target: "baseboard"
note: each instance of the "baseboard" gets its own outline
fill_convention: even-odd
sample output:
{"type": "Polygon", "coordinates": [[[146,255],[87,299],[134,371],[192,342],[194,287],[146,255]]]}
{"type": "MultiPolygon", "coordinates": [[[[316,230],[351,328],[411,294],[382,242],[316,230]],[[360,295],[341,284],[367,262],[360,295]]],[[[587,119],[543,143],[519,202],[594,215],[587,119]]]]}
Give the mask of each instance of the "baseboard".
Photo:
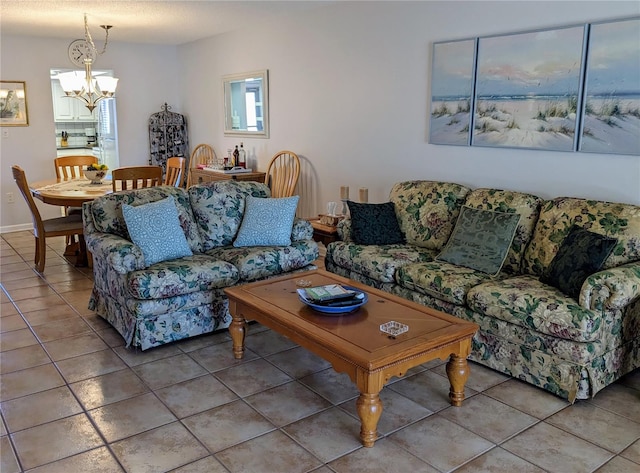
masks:
{"type": "Polygon", "coordinates": [[[18,225],[13,225],[0,227],[0,234],[10,233],[15,232],[28,230],[32,230],[34,225],[30,224],[20,224],[18,225]]]}

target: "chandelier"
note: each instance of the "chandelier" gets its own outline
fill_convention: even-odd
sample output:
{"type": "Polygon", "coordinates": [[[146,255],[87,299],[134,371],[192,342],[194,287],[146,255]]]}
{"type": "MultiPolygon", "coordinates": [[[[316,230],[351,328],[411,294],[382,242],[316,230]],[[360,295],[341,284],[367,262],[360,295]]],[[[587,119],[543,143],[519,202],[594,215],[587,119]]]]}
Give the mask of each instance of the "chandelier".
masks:
{"type": "Polygon", "coordinates": [[[91,113],[100,101],[114,96],[118,80],[117,78],[98,75],[94,76],[92,65],[97,57],[105,52],[107,47],[110,25],[100,25],[106,32],[105,41],[102,51],[98,52],[89,30],[86,13],[84,17],[85,38],[73,41],[69,47],[69,57],[73,63],[84,68],[84,73],[80,71],[74,71],[63,73],[57,75],[66,97],[75,98],[81,100],[91,113]]]}

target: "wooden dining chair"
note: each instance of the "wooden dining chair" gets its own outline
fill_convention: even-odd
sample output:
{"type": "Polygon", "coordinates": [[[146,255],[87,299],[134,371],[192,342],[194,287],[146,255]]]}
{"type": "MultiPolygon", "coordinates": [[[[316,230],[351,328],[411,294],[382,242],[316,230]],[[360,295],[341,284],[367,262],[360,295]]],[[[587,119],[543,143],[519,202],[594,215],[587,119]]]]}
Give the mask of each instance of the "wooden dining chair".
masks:
{"type": "Polygon", "coordinates": [[[171,157],[167,159],[165,177],[164,184],[169,186],[182,187],[183,182],[184,180],[185,162],[186,161],[184,157],[171,157]]]}
{"type": "Polygon", "coordinates": [[[159,166],[130,166],[114,169],[112,172],[112,179],[113,191],[134,189],[151,187],[155,186],[162,185],[162,168],[159,166]]]}
{"type": "Polygon", "coordinates": [[[58,236],[64,236],[69,237],[74,235],[78,235],[78,260],[76,264],[86,264],[87,256],[86,251],[86,247],[83,234],[83,223],[81,214],[76,214],[55,218],[43,220],[32,196],[30,191],[24,170],[19,165],[14,165],[12,168],[13,177],[21,193],[26,201],[32,216],[33,226],[33,230],[35,238],[35,256],[34,261],[37,271],[41,273],[44,271],[46,256],[46,238],[58,236]]]}
{"type": "Polygon", "coordinates": [[[268,165],[265,177],[265,182],[271,190],[271,197],[289,197],[293,195],[300,175],[300,161],[298,156],[292,151],[284,150],[275,154],[268,165]]]}
{"type": "Polygon", "coordinates": [[[215,162],[216,158],[215,152],[211,146],[207,144],[198,144],[195,148],[191,154],[190,159],[188,176],[187,177],[187,188],[193,185],[191,171],[193,168],[197,168],[198,164],[209,164],[215,162]]]}
{"type": "Polygon", "coordinates": [[[82,155],[74,156],[71,155],[67,156],[61,156],[54,159],[54,163],[57,179],[64,179],[81,178],[83,175],[83,168],[93,164],[98,164],[98,157],[91,155],[82,155]]]}

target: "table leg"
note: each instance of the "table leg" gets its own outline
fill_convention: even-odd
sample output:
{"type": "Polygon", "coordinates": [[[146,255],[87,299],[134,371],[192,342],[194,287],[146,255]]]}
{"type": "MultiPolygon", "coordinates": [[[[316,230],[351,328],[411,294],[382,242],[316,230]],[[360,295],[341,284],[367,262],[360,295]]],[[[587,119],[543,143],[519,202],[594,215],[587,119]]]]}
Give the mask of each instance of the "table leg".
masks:
{"type": "Polygon", "coordinates": [[[229,308],[233,318],[229,328],[230,335],[233,342],[233,354],[236,359],[242,359],[244,354],[244,346],[246,331],[246,324],[243,317],[235,315],[235,305],[231,301],[229,308]]]}
{"type": "Polygon", "coordinates": [[[377,438],[377,425],[382,413],[383,407],[378,393],[361,393],[356,403],[357,411],[361,421],[361,426],[360,437],[362,442],[365,447],[373,447],[374,443],[377,438]]]}
{"type": "Polygon", "coordinates": [[[465,397],[464,392],[464,387],[469,375],[469,369],[466,357],[463,357],[456,354],[452,354],[446,366],[446,371],[450,384],[450,388],[449,397],[452,405],[460,407],[465,397]]]}

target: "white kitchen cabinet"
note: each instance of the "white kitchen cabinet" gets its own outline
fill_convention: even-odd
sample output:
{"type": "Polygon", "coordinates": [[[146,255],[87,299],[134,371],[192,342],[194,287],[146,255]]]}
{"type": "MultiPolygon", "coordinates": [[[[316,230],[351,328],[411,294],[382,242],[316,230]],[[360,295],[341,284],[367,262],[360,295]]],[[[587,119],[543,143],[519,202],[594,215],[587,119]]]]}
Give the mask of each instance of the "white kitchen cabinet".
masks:
{"type": "Polygon", "coordinates": [[[58,80],[56,79],[51,81],[52,85],[52,92],[54,112],[54,121],[96,121],[96,116],[95,112],[90,112],[86,107],[83,102],[77,99],[66,97],[64,92],[58,80]]]}

